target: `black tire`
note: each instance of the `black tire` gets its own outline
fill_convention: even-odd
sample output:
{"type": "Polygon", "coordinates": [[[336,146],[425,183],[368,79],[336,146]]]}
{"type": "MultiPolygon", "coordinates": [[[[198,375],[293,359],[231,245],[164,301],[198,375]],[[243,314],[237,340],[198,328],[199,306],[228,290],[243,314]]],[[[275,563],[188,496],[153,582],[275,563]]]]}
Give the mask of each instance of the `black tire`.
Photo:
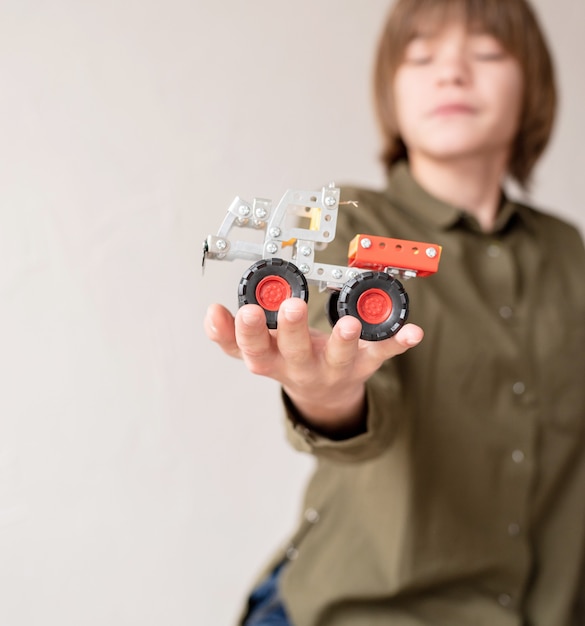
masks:
{"type": "Polygon", "coordinates": [[[378,341],[386,339],[394,335],[403,326],[407,319],[409,310],[407,293],[400,282],[385,272],[379,272],[367,271],[346,282],[340,291],[337,306],[339,317],[350,315],[359,319],[362,324],[361,338],[370,341],[378,341]]]}
{"type": "Polygon", "coordinates": [[[326,314],[329,322],[332,327],[336,324],[339,319],[338,307],[338,303],[340,291],[339,290],[331,291],[326,307],[326,314]]]}
{"type": "Polygon", "coordinates": [[[277,329],[277,321],[278,309],[283,300],[292,297],[302,298],[307,303],[309,294],[306,278],[294,264],[279,258],[257,260],[243,275],[238,286],[238,303],[240,307],[246,304],[256,304],[262,307],[265,313],[268,328],[277,329]]]}

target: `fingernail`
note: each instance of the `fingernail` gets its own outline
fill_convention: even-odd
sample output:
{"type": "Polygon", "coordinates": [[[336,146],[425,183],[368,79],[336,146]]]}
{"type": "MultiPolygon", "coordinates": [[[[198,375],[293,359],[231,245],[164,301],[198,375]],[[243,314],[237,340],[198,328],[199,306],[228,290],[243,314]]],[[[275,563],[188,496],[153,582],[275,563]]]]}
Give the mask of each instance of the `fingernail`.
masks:
{"type": "Polygon", "coordinates": [[[340,336],[345,340],[354,340],[359,336],[360,332],[353,329],[341,328],[340,329],[340,336]]]}
{"type": "Polygon", "coordinates": [[[421,342],[422,338],[422,336],[413,336],[411,335],[406,338],[405,337],[405,342],[407,345],[412,347],[417,345],[421,342]]]}
{"type": "Polygon", "coordinates": [[[241,310],[241,317],[244,323],[249,326],[255,326],[257,323],[257,319],[253,312],[244,308],[244,309],[241,310]]]}
{"type": "Polygon", "coordinates": [[[296,322],[300,321],[303,315],[303,311],[295,307],[291,308],[288,306],[284,306],[283,311],[284,315],[287,321],[292,322],[296,322]]]}
{"type": "Polygon", "coordinates": [[[211,320],[213,318],[212,317],[208,312],[205,317],[205,324],[209,332],[213,334],[217,334],[217,329],[216,327],[211,320]]]}

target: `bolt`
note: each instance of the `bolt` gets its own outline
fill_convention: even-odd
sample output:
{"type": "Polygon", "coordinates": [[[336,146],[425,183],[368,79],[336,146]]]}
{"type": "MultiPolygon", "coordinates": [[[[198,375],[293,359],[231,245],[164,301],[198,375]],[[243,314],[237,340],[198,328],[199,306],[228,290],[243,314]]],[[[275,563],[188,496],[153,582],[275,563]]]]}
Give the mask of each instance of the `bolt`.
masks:
{"type": "Polygon", "coordinates": [[[224,251],[227,247],[227,243],[225,240],[221,239],[220,239],[216,241],[216,248],[220,251],[224,251]]]}
{"type": "Polygon", "coordinates": [[[281,234],[281,229],[277,227],[272,227],[269,232],[269,233],[271,237],[276,238],[280,236],[281,234]]]}
{"type": "Polygon", "coordinates": [[[301,253],[302,255],[307,257],[311,255],[311,248],[307,246],[303,246],[301,249],[301,253]]]}
{"type": "Polygon", "coordinates": [[[428,257],[432,259],[436,257],[437,255],[437,250],[434,248],[429,247],[429,248],[426,249],[426,254],[428,257]]]}
{"type": "Polygon", "coordinates": [[[267,211],[265,208],[261,207],[257,207],[255,211],[255,213],[256,217],[262,220],[263,219],[267,216],[267,211]]]}
{"type": "Polygon", "coordinates": [[[331,207],[335,206],[336,202],[336,199],[332,196],[327,196],[325,199],[325,203],[327,207],[331,207]]]}
{"type": "Polygon", "coordinates": [[[246,217],[248,217],[249,216],[251,211],[249,206],[244,205],[240,205],[239,209],[238,210],[240,215],[246,217]]]}
{"type": "Polygon", "coordinates": [[[338,280],[342,278],[343,274],[342,270],[338,269],[334,269],[332,273],[333,277],[338,280]]]}
{"type": "Polygon", "coordinates": [[[361,240],[360,244],[363,248],[368,249],[372,246],[372,243],[370,239],[366,238],[365,238],[361,240]]]}
{"type": "Polygon", "coordinates": [[[268,243],[266,247],[267,252],[271,254],[275,254],[278,250],[278,246],[274,243],[268,243]]]}
{"type": "Polygon", "coordinates": [[[309,273],[311,268],[310,267],[308,264],[302,264],[299,266],[299,270],[304,274],[305,274],[309,273]]]}
{"type": "Polygon", "coordinates": [[[356,270],[352,270],[348,272],[348,277],[351,279],[353,279],[357,277],[359,273],[360,272],[354,271],[356,270]]]}

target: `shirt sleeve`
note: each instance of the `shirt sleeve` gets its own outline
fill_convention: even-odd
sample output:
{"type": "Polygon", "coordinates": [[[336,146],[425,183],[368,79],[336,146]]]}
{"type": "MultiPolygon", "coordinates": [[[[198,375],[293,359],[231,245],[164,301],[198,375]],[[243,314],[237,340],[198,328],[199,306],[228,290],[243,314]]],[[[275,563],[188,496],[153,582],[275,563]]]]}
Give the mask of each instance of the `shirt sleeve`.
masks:
{"type": "Polygon", "coordinates": [[[376,457],[390,445],[395,431],[401,420],[403,408],[400,399],[400,392],[398,380],[391,362],[387,362],[366,384],[366,425],[364,431],[352,437],[339,440],[327,437],[310,428],[301,418],[289,398],[282,391],[285,410],[287,438],[293,447],[300,451],[310,453],[320,458],[343,462],[357,462],[376,457]]]}

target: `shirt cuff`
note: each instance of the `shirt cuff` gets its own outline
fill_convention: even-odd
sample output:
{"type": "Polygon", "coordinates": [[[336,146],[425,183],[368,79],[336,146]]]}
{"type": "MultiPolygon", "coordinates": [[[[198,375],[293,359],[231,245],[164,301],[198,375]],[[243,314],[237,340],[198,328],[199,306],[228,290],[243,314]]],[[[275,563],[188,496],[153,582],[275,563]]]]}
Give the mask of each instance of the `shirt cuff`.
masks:
{"type": "Polygon", "coordinates": [[[389,445],[389,417],[387,411],[381,412],[376,409],[375,399],[366,383],[366,407],[362,430],[336,433],[334,437],[321,433],[306,423],[286,393],[282,390],[282,397],[285,409],[287,437],[292,446],[297,450],[310,453],[317,457],[342,462],[357,462],[378,456],[389,445]]]}

